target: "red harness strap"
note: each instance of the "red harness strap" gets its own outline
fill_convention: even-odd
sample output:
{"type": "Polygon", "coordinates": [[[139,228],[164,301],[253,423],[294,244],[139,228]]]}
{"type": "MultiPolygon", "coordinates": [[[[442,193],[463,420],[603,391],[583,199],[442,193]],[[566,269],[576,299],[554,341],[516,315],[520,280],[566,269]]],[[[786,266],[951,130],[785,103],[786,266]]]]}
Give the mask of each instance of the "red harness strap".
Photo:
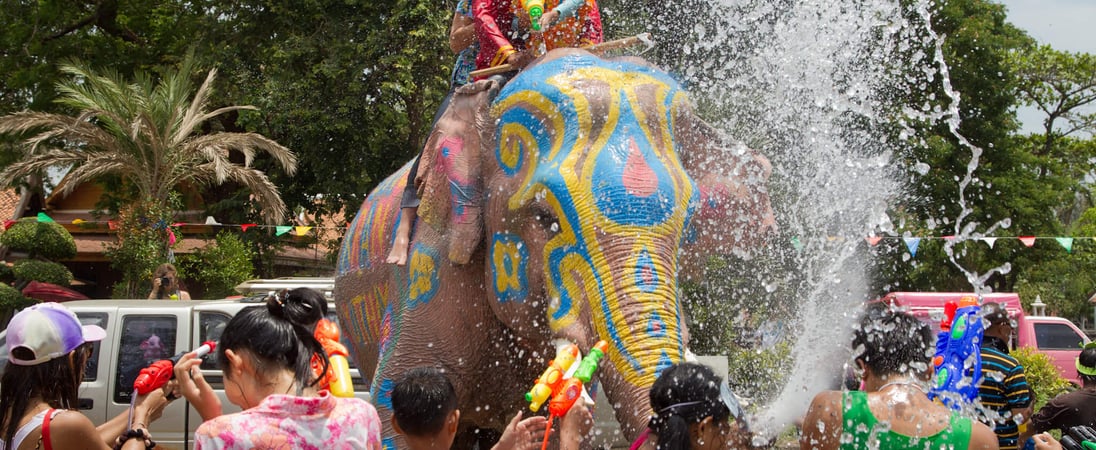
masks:
{"type": "Polygon", "coordinates": [[[47,412],[43,422],[42,429],[42,436],[45,450],[52,450],[50,435],[50,423],[55,409],[51,408],[47,412]]]}

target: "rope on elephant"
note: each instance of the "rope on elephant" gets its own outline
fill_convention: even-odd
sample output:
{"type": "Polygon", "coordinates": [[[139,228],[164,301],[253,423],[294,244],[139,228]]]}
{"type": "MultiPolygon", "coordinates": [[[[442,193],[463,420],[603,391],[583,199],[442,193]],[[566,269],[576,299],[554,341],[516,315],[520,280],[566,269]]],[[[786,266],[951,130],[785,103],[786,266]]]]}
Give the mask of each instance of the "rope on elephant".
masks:
{"type": "MultiPolygon", "coordinates": [[[[651,37],[650,33],[641,33],[637,35],[582,47],[582,49],[595,54],[600,55],[607,51],[636,46],[642,44],[646,45],[645,51],[653,47],[654,43],[651,37]]],[[[509,72],[515,70],[511,64],[502,64],[495,66],[483,69],[472,71],[470,75],[472,79],[483,77],[509,72]]]]}

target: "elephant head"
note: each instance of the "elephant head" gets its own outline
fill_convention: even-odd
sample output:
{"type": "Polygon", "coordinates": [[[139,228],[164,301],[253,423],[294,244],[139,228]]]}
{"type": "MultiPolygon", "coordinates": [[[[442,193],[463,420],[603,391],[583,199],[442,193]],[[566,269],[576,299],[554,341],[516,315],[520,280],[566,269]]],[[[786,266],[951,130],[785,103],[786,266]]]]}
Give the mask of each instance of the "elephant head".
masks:
{"type": "Polygon", "coordinates": [[[772,212],[764,188],[768,175],[768,161],[748,149],[729,146],[693,113],[685,91],[667,73],[632,59],[605,60],[578,50],[555,51],[506,84],[489,103],[498,86],[489,80],[462,89],[430,138],[419,173],[423,201],[419,215],[441,235],[450,264],[483,263],[485,298],[496,318],[519,339],[540,343],[543,350],[552,338],[565,338],[586,351],[599,339],[608,340],[611,348],[600,377],[613,404],[627,436],[635,436],[648,417],[646,392],[662,369],[685,358],[687,333],[679,298],[678,276],[684,262],[680,249],[690,245],[698,253],[724,252],[750,245],[772,225],[772,212]],[[466,133],[468,123],[476,123],[479,133],[466,133]],[[484,254],[479,262],[475,256],[482,242],[484,254]]]}

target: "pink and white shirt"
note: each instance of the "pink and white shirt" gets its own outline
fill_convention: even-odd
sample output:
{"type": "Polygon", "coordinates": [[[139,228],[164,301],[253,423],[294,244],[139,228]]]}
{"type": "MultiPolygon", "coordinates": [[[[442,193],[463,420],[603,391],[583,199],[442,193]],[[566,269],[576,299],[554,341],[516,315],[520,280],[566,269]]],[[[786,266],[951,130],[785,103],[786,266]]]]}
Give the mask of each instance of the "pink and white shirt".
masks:
{"type": "Polygon", "coordinates": [[[379,450],[381,446],[381,429],[379,417],[374,407],[361,399],[336,397],[324,390],[319,397],[301,397],[285,395],[270,395],[257,406],[239,413],[224,415],[203,423],[195,433],[195,449],[253,449],[270,450],[279,449],[358,449],[379,450]]]}

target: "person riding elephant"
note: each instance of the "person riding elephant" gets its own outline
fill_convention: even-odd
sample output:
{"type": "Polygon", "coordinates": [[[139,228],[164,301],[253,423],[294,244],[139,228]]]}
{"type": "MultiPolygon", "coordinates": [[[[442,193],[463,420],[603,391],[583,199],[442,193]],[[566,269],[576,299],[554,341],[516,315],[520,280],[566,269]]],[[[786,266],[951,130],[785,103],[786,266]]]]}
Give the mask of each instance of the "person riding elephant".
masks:
{"type": "MultiPolygon", "coordinates": [[[[745,251],[760,243],[774,226],[766,185],[771,168],[766,158],[740,145],[731,145],[696,116],[684,90],[668,74],[634,58],[602,59],[579,49],[563,49],[550,52],[502,87],[490,79],[460,87],[429,138],[419,168],[421,199],[419,219],[405,268],[383,262],[399,220],[399,203],[410,164],[385,180],[367,197],[344,238],[338,260],[335,291],[339,319],[363,375],[371,379],[371,393],[386,426],[393,383],[409,369],[426,365],[442,368],[457,380],[462,429],[503,428],[512,412],[527,406],[522,398],[554,353],[556,339],[574,343],[585,353],[600,339],[610,346],[596,378],[608,396],[626,436],[633,439],[648,421],[647,393],[660,371],[684,359],[689,338],[679,300],[678,274],[702,266],[709,255],[745,251]]],[[[394,432],[386,427],[386,446],[396,446],[394,432]]]]}

